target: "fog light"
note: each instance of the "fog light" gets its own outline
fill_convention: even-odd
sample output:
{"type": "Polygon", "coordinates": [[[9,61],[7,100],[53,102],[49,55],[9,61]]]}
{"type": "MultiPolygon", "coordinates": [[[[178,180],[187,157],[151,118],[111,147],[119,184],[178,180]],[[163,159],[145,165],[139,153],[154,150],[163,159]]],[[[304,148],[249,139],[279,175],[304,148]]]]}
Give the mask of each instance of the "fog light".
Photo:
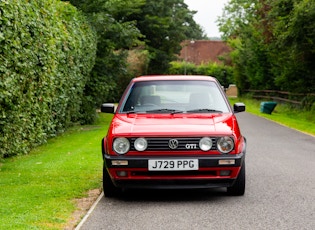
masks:
{"type": "Polygon", "coordinates": [[[220,172],[220,176],[229,176],[231,172],[230,170],[221,170],[220,172]]]}
{"type": "Polygon", "coordinates": [[[147,149],[148,143],[147,145],[147,140],[144,138],[137,138],[134,143],[134,145],[135,149],[139,151],[143,151],[147,149]]]}
{"type": "Polygon", "coordinates": [[[223,160],[219,160],[218,164],[221,165],[234,165],[235,164],[235,160],[225,159],[223,160]]]}
{"type": "Polygon", "coordinates": [[[113,160],[112,163],[113,166],[127,166],[128,165],[128,161],[124,160],[113,160]]]}
{"type": "Polygon", "coordinates": [[[122,177],[126,177],[127,176],[127,172],[125,171],[118,171],[116,172],[117,176],[122,177]]]}
{"type": "Polygon", "coordinates": [[[199,146],[201,150],[206,151],[210,150],[212,146],[212,142],[211,138],[207,137],[203,137],[199,142],[199,146]]]}

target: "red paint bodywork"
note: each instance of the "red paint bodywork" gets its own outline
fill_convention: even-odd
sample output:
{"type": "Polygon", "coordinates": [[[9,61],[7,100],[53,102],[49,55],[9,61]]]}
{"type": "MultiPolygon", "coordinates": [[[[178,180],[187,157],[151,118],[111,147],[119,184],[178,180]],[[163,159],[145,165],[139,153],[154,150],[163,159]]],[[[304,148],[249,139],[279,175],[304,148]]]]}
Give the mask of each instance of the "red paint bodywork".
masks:
{"type": "MultiPolygon", "coordinates": [[[[147,159],[159,157],[163,159],[178,157],[189,158],[200,158],[207,157],[212,160],[228,159],[228,157],[239,156],[243,163],[245,156],[246,143],[245,139],[241,134],[236,118],[232,109],[229,104],[230,113],[177,113],[173,114],[165,113],[115,113],[106,137],[103,140],[103,153],[104,165],[115,185],[120,186],[118,182],[121,181],[176,180],[200,180],[205,179],[209,180],[226,179],[236,179],[242,164],[235,166],[200,167],[198,173],[194,172],[182,174],[178,173],[174,174],[150,174],[147,168],[143,167],[113,167],[109,165],[110,160],[127,160],[140,158],[147,159]],[[200,150],[192,151],[130,151],[123,155],[116,154],[113,150],[112,144],[114,139],[118,137],[124,137],[128,138],[133,137],[203,137],[206,136],[232,136],[234,140],[235,149],[224,157],[218,150],[210,151],[204,151],[200,150]],[[223,176],[220,175],[221,170],[231,170],[230,176],[223,176]],[[117,175],[117,171],[126,171],[127,175],[123,177],[117,175]]],[[[202,76],[147,76],[133,79],[127,88],[116,111],[120,110],[123,101],[133,83],[139,81],[164,80],[172,80],[180,78],[195,80],[205,80],[217,82],[214,78],[202,76]]],[[[226,103],[228,99],[224,96],[226,103]]],[[[222,94],[224,95],[223,89],[222,94]]]]}
{"type": "MultiPolygon", "coordinates": [[[[181,137],[219,136],[234,136],[235,140],[235,148],[236,150],[229,154],[235,154],[241,152],[240,148],[243,144],[243,141],[237,121],[234,114],[230,113],[231,114],[173,114],[175,115],[167,114],[115,114],[115,115],[109,128],[107,137],[108,143],[112,143],[114,137],[167,137],[172,136],[181,137]]],[[[112,145],[108,144],[106,147],[108,155],[117,155],[112,149],[112,145]]],[[[218,152],[208,152],[198,151],[200,155],[218,154],[218,152]]],[[[168,152],[159,152],[157,153],[151,152],[152,155],[166,155],[171,154],[168,152]]],[[[144,154],[136,151],[134,152],[129,152],[125,155],[138,155],[144,154]]],[[[186,155],[191,153],[183,152],[182,154],[186,155]]]]}

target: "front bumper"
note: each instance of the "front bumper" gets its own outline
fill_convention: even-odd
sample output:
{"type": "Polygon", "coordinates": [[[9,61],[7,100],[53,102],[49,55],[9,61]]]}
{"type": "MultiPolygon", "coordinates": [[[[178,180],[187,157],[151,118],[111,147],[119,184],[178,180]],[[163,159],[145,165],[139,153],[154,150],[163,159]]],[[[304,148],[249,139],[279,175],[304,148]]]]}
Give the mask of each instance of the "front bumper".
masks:
{"type": "Polygon", "coordinates": [[[105,154],[104,163],[104,168],[107,172],[103,173],[109,173],[114,185],[121,188],[159,188],[164,189],[197,188],[229,187],[233,185],[237,177],[245,159],[245,153],[233,155],[198,156],[182,157],[163,156],[162,159],[186,159],[198,159],[199,166],[198,170],[192,171],[148,171],[148,163],[149,159],[159,159],[162,157],[132,157],[110,156],[105,154]],[[124,163],[128,162],[128,165],[116,165],[112,163],[119,161],[124,163]],[[233,162],[233,164],[222,164],[222,162],[233,162]]]}

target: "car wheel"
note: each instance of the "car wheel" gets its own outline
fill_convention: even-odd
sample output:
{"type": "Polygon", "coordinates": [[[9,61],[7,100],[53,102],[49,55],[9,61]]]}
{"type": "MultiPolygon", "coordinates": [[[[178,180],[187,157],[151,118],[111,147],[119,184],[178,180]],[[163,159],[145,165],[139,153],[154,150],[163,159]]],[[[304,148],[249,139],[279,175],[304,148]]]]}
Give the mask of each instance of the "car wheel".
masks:
{"type": "Polygon", "coordinates": [[[245,161],[242,166],[238,176],[233,186],[227,188],[227,192],[229,195],[236,196],[240,196],[244,195],[245,191],[245,161]]]}
{"type": "Polygon", "coordinates": [[[118,195],[121,191],[120,189],[116,187],[113,183],[105,166],[103,168],[103,190],[105,197],[113,197],[118,195]]]}

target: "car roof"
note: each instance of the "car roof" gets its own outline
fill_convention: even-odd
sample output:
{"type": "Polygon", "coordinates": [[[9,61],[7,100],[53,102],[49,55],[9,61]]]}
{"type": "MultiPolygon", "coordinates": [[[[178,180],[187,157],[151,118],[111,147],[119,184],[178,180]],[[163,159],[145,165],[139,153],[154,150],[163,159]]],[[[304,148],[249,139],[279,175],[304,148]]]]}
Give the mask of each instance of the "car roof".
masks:
{"type": "Polygon", "coordinates": [[[134,82],[143,81],[153,81],[158,80],[156,81],[163,80],[196,80],[217,81],[214,77],[202,75],[147,75],[145,76],[140,76],[133,79],[134,82]]]}

